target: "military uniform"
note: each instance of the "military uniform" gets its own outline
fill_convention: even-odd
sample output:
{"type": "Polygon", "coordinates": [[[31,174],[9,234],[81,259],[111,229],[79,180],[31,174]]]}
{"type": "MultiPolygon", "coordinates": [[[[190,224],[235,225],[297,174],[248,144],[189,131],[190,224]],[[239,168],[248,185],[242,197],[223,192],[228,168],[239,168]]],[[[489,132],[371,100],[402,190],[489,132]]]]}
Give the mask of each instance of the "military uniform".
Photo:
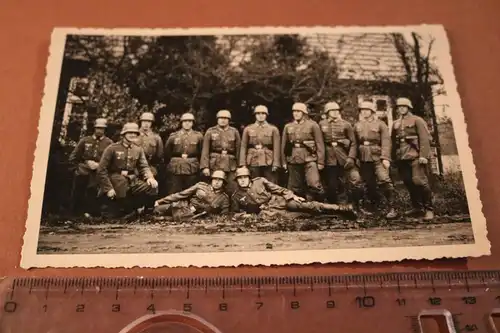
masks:
{"type": "Polygon", "coordinates": [[[122,140],[109,146],[104,152],[99,164],[97,171],[99,179],[101,193],[106,193],[112,189],[116,191],[116,197],[113,202],[116,209],[138,208],[146,205],[150,198],[158,195],[158,189],[150,186],[144,180],[154,177],[150,169],[143,148],[137,145],[122,140]]]}
{"type": "Polygon", "coordinates": [[[429,159],[431,155],[430,144],[430,134],[424,120],[420,117],[408,112],[405,116],[395,121],[393,125],[392,137],[393,147],[393,156],[396,161],[397,166],[402,179],[409,192],[412,206],[415,211],[433,211],[432,194],[427,175],[426,165],[419,162],[419,158],[429,159]]]}
{"type": "Polygon", "coordinates": [[[242,135],[239,165],[248,167],[253,177],[264,177],[273,183],[277,181],[276,172],[273,172],[273,167],[277,169],[280,165],[280,136],[277,127],[266,122],[261,123],[257,122],[250,125],[245,128],[242,135]]]}
{"type": "Polygon", "coordinates": [[[164,148],[162,140],[160,136],[156,133],[151,130],[146,131],[141,128],[140,133],[138,139],[137,144],[143,148],[145,155],[151,170],[154,176],[158,176],[158,169],[163,163],[164,152],[164,148]]]}
{"type": "Polygon", "coordinates": [[[236,187],[234,180],[234,171],[236,170],[239,157],[239,152],[241,141],[240,135],[236,128],[229,126],[227,128],[223,128],[217,125],[208,129],[205,134],[203,142],[202,153],[200,163],[200,168],[204,169],[208,168],[210,171],[221,170],[226,173],[228,181],[227,187],[228,193],[232,193],[236,187]]]}
{"type": "Polygon", "coordinates": [[[291,190],[281,187],[261,177],[257,177],[252,180],[248,188],[239,187],[232,196],[231,201],[231,208],[232,212],[237,213],[242,212],[259,214],[262,210],[272,210],[272,209],[314,213],[350,213],[348,207],[316,202],[318,201],[306,201],[302,202],[294,199],[295,195],[291,190]]]}
{"type": "Polygon", "coordinates": [[[384,122],[377,119],[373,119],[368,121],[363,120],[356,123],[354,127],[355,134],[358,145],[358,156],[360,163],[360,169],[361,175],[367,186],[368,194],[372,203],[377,203],[379,200],[377,189],[377,182],[382,188],[391,210],[394,198],[394,186],[388,170],[382,163],[382,160],[386,160],[391,161],[391,140],[388,128],[384,122]]]}
{"type": "Polygon", "coordinates": [[[167,140],[165,146],[165,160],[167,163],[167,170],[171,176],[171,187],[168,193],[176,193],[188,188],[196,184],[198,180],[200,168],[200,160],[203,143],[203,136],[200,132],[192,130],[187,131],[183,129],[171,134],[167,140]]]}
{"type": "Polygon", "coordinates": [[[73,198],[73,213],[82,213],[87,210],[92,213],[97,213],[98,209],[96,200],[97,196],[98,185],[96,169],[91,168],[87,161],[99,162],[104,151],[107,147],[113,143],[111,139],[105,136],[98,137],[94,135],[84,137],[80,140],[72,152],[69,157],[69,163],[75,167],[75,175],[72,192],[73,198]]]}
{"type": "Polygon", "coordinates": [[[321,183],[318,166],[318,164],[324,165],[325,153],[325,148],[322,133],[318,124],[311,120],[307,119],[303,119],[299,122],[294,121],[285,125],[282,136],[282,158],[283,164],[287,166],[289,172],[288,187],[292,191],[301,195],[305,192],[303,186],[305,182],[310,193],[317,198],[324,197],[324,189],[321,183]]]}
{"type": "Polygon", "coordinates": [[[201,213],[205,213],[210,215],[219,214],[228,214],[230,206],[230,201],[229,197],[222,189],[218,191],[213,188],[210,184],[203,182],[199,182],[194,185],[180,192],[169,195],[157,201],[159,205],[155,207],[155,213],[158,215],[172,214],[176,217],[187,218],[201,213]]]}
{"type": "Polygon", "coordinates": [[[357,147],[356,140],[353,128],[348,122],[342,119],[338,119],[326,118],[319,123],[324,138],[325,146],[325,167],[324,171],[325,181],[327,185],[327,196],[329,201],[333,203],[337,203],[338,199],[339,182],[341,177],[345,175],[349,188],[350,197],[352,201],[358,201],[361,197],[362,184],[360,174],[354,162],[357,155],[357,147]],[[352,164],[345,165],[348,158],[351,159],[352,164]]]}

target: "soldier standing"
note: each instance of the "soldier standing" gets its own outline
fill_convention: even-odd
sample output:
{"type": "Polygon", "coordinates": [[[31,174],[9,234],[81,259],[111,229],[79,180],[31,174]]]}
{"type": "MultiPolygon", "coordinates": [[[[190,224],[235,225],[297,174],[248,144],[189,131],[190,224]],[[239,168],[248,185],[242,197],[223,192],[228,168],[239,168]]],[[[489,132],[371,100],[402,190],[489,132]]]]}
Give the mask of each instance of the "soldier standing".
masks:
{"type": "Polygon", "coordinates": [[[137,124],[133,123],[126,123],[123,127],[121,133],[122,139],[106,148],[100,161],[97,171],[99,179],[101,193],[105,193],[109,200],[112,216],[133,213],[139,208],[150,205],[153,206],[154,198],[158,193],[158,184],[153,175],[150,169],[143,149],[135,143],[140,132],[137,124]]]}
{"type": "Polygon", "coordinates": [[[226,181],[226,176],[224,172],[220,170],[215,170],[211,176],[211,183],[199,182],[192,186],[180,192],[169,195],[155,202],[155,215],[164,215],[171,214],[175,217],[186,218],[191,218],[203,215],[227,214],[229,212],[230,204],[229,196],[225,193],[224,188],[226,181]]]}
{"type": "Polygon", "coordinates": [[[220,110],[216,116],[218,124],[208,129],[205,134],[203,144],[200,166],[204,176],[209,177],[211,172],[218,170],[224,171],[228,180],[227,187],[228,194],[231,194],[236,188],[234,180],[234,171],[236,170],[239,157],[239,152],[241,140],[240,134],[236,128],[229,126],[229,122],[231,118],[231,113],[227,110],[220,110]]]}
{"type": "Polygon", "coordinates": [[[345,176],[347,182],[350,201],[357,206],[362,197],[362,186],[361,177],[355,163],[357,152],[357,147],[356,140],[353,128],[350,123],[342,119],[340,107],[336,102],[330,102],[325,104],[324,111],[326,118],[320,121],[319,125],[323,134],[326,151],[324,175],[326,179],[327,189],[327,198],[330,203],[338,203],[338,198],[340,179],[345,176]]]}
{"type": "Polygon", "coordinates": [[[182,115],[180,120],[182,128],[178,131],[171,134],[167,140],[165,146],[165,161],[167,164],[167,169],[171,175],[171,187],[169,193],[177,193],[194,185],[197,183],[200,169],[200,160],[203,143],[203,135],[199,132],[192,129],[195,119],[193,113],[186,113],[182,115]]]}
{"type": "Polygon", "coordinates": [[[253,178],[258,177],[264,177],[272,182],[277,182],[276,172],[280,164],[280,135],[277,127],[268,123],[266,119],[269,113],[267,107],[263,105],[259,105],[253,110],[257,121],[253,124],[249,125],[243,130],[240,154],[240,166],[248,166],[253,178]]]}
{"type": "Polygon", "coordinates": [[[232,196],[231,200],[233,213],[238,213],[242,212],[259,214],[262,210],[283,210],[301,212],[305,212],[314,214],[327,213],[341,214],[350,217],[355,217],[352,206],[346,205],[340,205],[323,203],[315,201],[307,201],[303,198],[296,195],[290,190],[279,186],[262,177],[250,178],[250,171],[245,167],[237,168],[236,175],[236,179],[238,184],[238,188],[232,196]]]}
{"type": "Polygon", "coordinates": [[[103,118],[97,118],[94,124],[94,135],[83,137],[78,143],[72,152],[69,157],[69,163],[75,167],[75,174],[72,192],[73,199],[72,206],[72,213],[77,214],[84,213],[92,215],[96,215],[100,212],[97,202],[98,184],[96,175],[96,171],[101,157],[104,151],[113,141],[104,134],[107,127],[107,120],[103,118]]]}
{"type": "Polygon", "coordinates": [[[406,98],[398,98],[396,103],[398,111],[401,117],[394,122],[392,134],[393,154],[397,164],[399,172],[403,181],[409,192],[412,205],[412,209],[406,212],[405,215],[410,216],[419,216],[424,215],[424,220],[430,221],[434,218],[433,210],[432,195],[426,171],[426,167],[428,163],[431,153],[430,144],[430,133],[424,120],[420,117],[415,115],[411,112],[413,106],[410,100],[406,98]]]}
{"type": "Polygon", "coordinates": [[[357,144],[358,142],[358,153],[360,164],[361,175],[366,184],[371,203],[379,203],[379,198],[377,188],[377,182],[381,187],[385,197],[389,206],[389,210],[385,218],[392,219],[398,216],[393,206],[393,202],[395,193],[394,186],[389,174],[391,147],[391,140],[388,127],[384,122],[374,118],[375,110],[371,102],[362,102],[359,107],[362,119],[355,124],[354,128],[357,144]]]}
{"type": "Polygon", "coordinates": [[[308,199],[316,198],[315,199],[323,202],[324,193],[324,189],[321,183],[319,171],[324,168],[325,150],[323,138],[321,130],[317,123],[304,117],[308,114],[307,106],[303,103],[294,103],[292,107],[294,121],[286,124],[283,131],[281,144],[283,167],[289,171],[288,188],[294,192],[301,195],[305,192],[303,189],[304,183],[309,187],[306,195],[308,199]]]}
{"type": "Polygon", "coordinates": [[[153,174],[156,177],[158,174],[159,167],[163,164],[163,159],[164,149],[162,140],[160,136],[152,130],[152,125],[155,119],[154,114],[149,112],[146,112],[141,115],[140,120],[140,134],[138,139],[137,144],[142,147],[146,156],[148,163],[153,174]]]}

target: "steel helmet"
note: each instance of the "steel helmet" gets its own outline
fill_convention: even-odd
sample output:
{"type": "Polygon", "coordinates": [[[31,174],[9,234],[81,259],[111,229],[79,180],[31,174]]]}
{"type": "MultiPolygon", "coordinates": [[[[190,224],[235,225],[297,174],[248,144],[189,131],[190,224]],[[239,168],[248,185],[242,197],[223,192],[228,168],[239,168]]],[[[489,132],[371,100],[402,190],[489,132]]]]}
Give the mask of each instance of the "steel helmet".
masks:
{"type": "Polygon", "coordinates": [[[325,114],[331,110],[340,110],[340,107],[338,103],[334,102],[329,102],[325,104],[324,109],[325,114]]]}
{"type": "Polygon", "coordinates": [[[308,114],[308,109],[306,105],[307,104],[301,103],[294,103],[292,107],[292,111],[300,111],[304,113],[304,114],[308,114]]]}
{"type": "Polygon", "coordinates": [[[256,106],[254,110],[254,114],[259,113],[264,113],[268,115],[269,113],[268,108],[266,106],[262,105],[257,105],[259,106],[256,106]]]}
{"type": "Polygon", "coordinates": [[[139,128],[139,126],[135,123],[125,123],[123,127],[121,133],[121,135],[131,132],[140,133],[139,128]]]}
{"type": "Polygon", "coordinates": [[[368,101],[364,101],[359,104],[359,108],[360,110],[365,109],[372,110],[370,111],[375,112],[375,109],[372,102],[368,101]]]}
{"type": "Polygon", "coordinates": [[[103,118],[98,118],[95,120],[94,127],[95,128],[106,128],[107,126],[107,119],[103,118]]]}
{"type": "Polygon", "coordinates": [[[413,109],[413,106],[411,101],[407,98],[398,98],[396,102],[396,105],[399,106],[406,106],[411,109],[413,109]]]}
{"type": "Polygon", "coordinates": [[[237,169],[235,173],[235,179],[239,177],[246,176],[250,177],[250,170],[246,167],[241,167],[237,169]]]}
{"type": "Polygon", "coordinates": [[[211,176],[212,179],[223,179],[221,180],[226,181],[226,175],[224,171],[220,170],[217,170],[213,172],[211,176]]]}
{"type": "Polygon", "coordinates": [[[153,113],[147,112],[146,112],[142,114],[140,118],[140,121],[149,121],[154,122],[155,118],[153,113]]]}
{"type": "Polygon", "coordinates": [[[230,111],[226,110],[220,110],[217,114],[216,116],[217,120],[219,118],[224,118],[231,119],[231,115],[230,111]]]}
{"type": "Polygon", "coordinates": [[[195,118],[193,114],[191,113],[185,113],[181,116],[180,120],[181,122],[186,121],[193,121],[194,123],[195,119],[195,118]]]}

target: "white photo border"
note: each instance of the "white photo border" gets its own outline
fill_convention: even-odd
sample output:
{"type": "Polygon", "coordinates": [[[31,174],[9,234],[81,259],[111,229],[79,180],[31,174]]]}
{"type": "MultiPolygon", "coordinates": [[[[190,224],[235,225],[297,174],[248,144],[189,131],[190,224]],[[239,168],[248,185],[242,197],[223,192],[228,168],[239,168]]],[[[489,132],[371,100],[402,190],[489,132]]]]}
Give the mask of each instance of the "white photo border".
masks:
{"type": "Polygon", "coordinates": [[[137,267],[223,267],[245,265],[273,265],[347,262],[372,262],[399,261],[409,259],[426,259],[476,257],[490,254],[490,243],[487,237],[486,219],[483,213],[473,157],[469,144],[466,124],[458,91],[446,30],[442,25],[410,25],[406,26],[359,26],[327,27],[323,26],[297,27],[202,28],[168,29],[119,28],[115,29],[75,28],[58,27],[52,31],[38,131],[31,184],[31,196],[29,200],[26,227],[21,254],[21,267],[25,269],[37,267],[122,267],[126,268],[137,267]],[[449,101],[449,108],[455,111],[449,115],[452,121],[467,198],[474,238],[474,243],[461,245],[342,249],[276,251],[185,253],[98,254],[37,254],[44,190],[54,117],[65,46],[66,36],[71,34],[92,35],[134,35],[138,36],[183,35],[214,35],[324,33],[336,34],[347,33],[388,33],[390,32],[413,32],[430,33],[436,38],[435,49],[437,56],[436,63],[441,72],[449,101]]]}

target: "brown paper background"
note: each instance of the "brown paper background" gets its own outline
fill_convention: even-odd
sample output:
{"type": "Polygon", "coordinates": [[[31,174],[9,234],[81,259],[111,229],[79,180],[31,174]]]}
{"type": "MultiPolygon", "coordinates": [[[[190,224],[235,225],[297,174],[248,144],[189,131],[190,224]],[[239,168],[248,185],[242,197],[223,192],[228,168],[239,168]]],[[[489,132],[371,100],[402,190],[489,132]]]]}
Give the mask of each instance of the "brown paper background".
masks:
{"type": "Polygon", "coordinates": [[[500,215],[500,207],[497,203],[500,183],[497,169],[500,163],[498,134],[500,130],[499,96],[500,56],[500,2],[493,0],[426,0],[334,1],[318,0],[300,1],[294,0],[282,1],[256,0],[244,2],[227,0],[137,1],[126,0],[116,1],[94,0],[76,1],[38,0],[0,0],[0,7],[0,138],[0,276],[33,275],[184,275],[256,275],[329,274],[411,270],[422,269],[500,269],[500,225],[496,218],[500,215]],[[467,124],[470,146],[473,151],[480,191],[492,246],[492,256],[479,258],[431,261],[407,261],[396,263],[339,264],[278,267],[215,268],[105,269],[34,269],[27,271],[19,268],[20,254],[24,232],[38,123],[51,30],[56,26],[116,28],[121,27],[162,28],[189,27],[258,26],[365,25],[403,25],[420,23],[443,24],[448,31],[459,92],[467,124]]]}

